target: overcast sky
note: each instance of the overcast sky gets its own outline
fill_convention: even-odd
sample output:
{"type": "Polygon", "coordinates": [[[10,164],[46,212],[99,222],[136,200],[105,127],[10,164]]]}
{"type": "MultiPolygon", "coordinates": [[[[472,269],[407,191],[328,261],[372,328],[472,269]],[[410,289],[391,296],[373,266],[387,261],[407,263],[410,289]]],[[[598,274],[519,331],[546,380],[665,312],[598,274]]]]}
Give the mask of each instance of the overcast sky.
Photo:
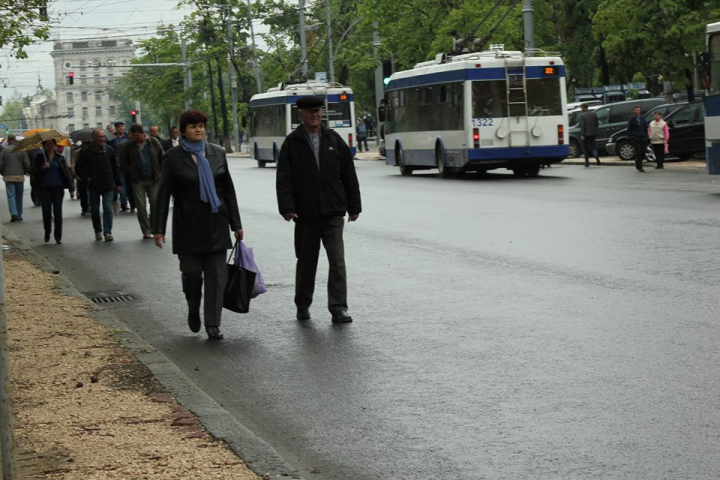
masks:
{"type": "MultiPolygon", "coordinates": [[[[13,97],[16,90],[24,95],[33,95],[38,84],[38,72],[43,87],[55,89],[52,58],[49,54],[52,50],[53,41],[90,37],[106,36],[110,38],[129,37],[135,41],[153,36],[161,23],[177,25],[192,9],[187,6],[177,9],[178,0],[56,0],[51,2],[49,12],[53,25],[50,40],[27,48],[29,57],[21,61],[7,57],[8,50],[0,49],[0,78],[8,85],[5,89],[0,82],[0,94],[6,99],[13,97]]],[[[256,19],[254,23],[257,34],[259,27],[256,19]]]]}

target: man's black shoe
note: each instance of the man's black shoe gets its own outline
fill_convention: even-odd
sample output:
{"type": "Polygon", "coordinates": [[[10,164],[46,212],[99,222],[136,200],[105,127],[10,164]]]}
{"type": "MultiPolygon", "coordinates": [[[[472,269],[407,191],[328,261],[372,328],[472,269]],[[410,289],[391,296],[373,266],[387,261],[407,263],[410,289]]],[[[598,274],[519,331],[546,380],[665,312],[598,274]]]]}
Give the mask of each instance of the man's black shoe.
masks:
{"type": "Polygon", "coordinates": [[[11,222],[16,222],[18,221],[18,217],[16,215],[12,215],[11,218],[11,222]]]}
{"type": "Polygon", "coordinates": [[[200,331],[201,325],[201,321],[199,312],[195,313],[189,312],[187,318],[189,327],[192,332],[197,333],[200,331]]]}
{"type": "Polygon", "coordinates": [[[348,323],[352,322],[352,317],[348,315],[346,311],[340,311],[338,312],[334,312],[332,315],[332,323],[340,324],[344,323],[348,323]]]}
{"type": "Polygon", "coordinates": [[[296,316],[297,320],[307,320],[311,319],[311,315],[308,308],[301,308],[297,310],[297,314],[296,316]]]}
{"type": "Polygon", "coordinates": [[[208,336],[208,339],[213,340],[222,340],[224,337],[222,333],[220,331],[218,326],[206,326],[206,332],[208,336]]]}

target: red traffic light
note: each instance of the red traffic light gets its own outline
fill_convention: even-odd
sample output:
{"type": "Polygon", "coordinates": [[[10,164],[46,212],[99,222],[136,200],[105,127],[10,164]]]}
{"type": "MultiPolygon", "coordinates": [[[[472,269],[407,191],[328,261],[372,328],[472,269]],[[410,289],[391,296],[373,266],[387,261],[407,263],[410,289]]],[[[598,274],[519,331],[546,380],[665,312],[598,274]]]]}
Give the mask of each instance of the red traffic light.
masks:
{"type": "Polygon", "coordinates": [[[74,74],[73,72],[69,72],[68,75],[68,83],[71,85],[75,84],[74,83],[74,74]]]}
{"type": "Polygon", "coordinates": [[[130,114],[134,116],[135,115],[137,114],[137,111],[135,110],[131,110],[130,114]]]}
{"type": "Polygon", "coordinates": [[[72,78],[74,77],[74,72],[69,72],[68,75],[71,79],[72,78]]]}

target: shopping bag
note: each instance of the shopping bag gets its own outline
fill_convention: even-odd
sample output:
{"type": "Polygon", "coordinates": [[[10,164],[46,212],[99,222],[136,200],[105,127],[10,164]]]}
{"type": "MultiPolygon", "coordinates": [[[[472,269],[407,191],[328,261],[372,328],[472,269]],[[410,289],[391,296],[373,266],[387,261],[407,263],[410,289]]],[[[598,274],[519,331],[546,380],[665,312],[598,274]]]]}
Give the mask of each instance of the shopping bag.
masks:
{"type": "Polygon", "coordinates": [[[254,257],[252,252],[252,248],[246,247],[242,241],[239,241],[239,248],[236,252],[235,261],[235,266],[242,266],[248,270],[255,272],[256,276],[252,291],[251,298],[255,298],[259,295],[267,292],[264,280],[255,262],[254,257]]]}
{"type": "MultiPolygon", "coordinates": [[[[223,307],[231,311],[238,313],[248,313],[253,289],[255,283],[256,273],[246,268],[242,265],[236,265],[234,259],[233,263],[226,264],[227,272],[227,281],[224,292],[223,307]]],[[[237,241],[230,255],[232,256],[238,249],[237,241]]],[[[236,254],[236,258],[241,257],[236,254]]]]}

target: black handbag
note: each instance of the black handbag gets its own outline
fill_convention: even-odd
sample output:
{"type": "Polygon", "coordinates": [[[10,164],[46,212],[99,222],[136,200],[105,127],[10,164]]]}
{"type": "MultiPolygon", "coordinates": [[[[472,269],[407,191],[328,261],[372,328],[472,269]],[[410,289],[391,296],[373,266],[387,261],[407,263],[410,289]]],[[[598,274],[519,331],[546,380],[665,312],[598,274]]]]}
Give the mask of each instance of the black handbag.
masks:
{"type": "Polygon", "coordinates": [[[256,273],[252,271],[245,269],[242,264],[242,259],[240,255],[237,255],[240,265],[235,264],[234,254],[238,248],[237,239],[228,260],[233,259],[233,263],[226,264],[227,272],[227,281],[224,292],[223,308],[238,313],[248,313],[250,304],[251,296],[255,282],[256,273]]]}

